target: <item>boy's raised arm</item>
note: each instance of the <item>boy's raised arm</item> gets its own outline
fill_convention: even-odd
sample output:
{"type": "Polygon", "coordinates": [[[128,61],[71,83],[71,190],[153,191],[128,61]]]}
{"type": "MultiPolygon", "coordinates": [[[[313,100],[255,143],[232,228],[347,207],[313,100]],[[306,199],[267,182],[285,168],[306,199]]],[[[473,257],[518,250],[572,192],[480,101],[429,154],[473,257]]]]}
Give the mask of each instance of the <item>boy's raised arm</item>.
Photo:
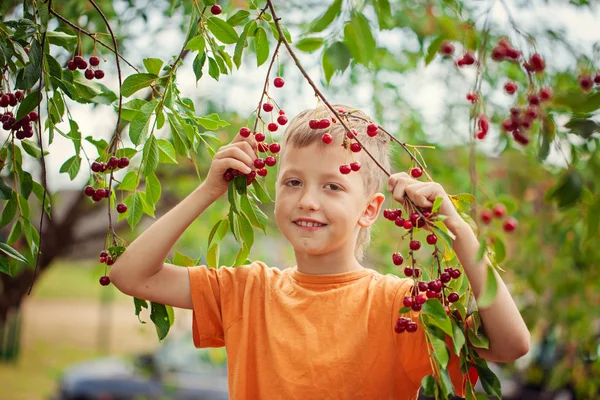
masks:
{"type": "Polygon", "coordinates": [[[192,309],[189,278],[187,269],[164,262],[176,242],[191,223],[211,204],[227,191],[228,183],[223,177],[225,172],[231,168],[247,174],[251,171],[256,154],[256,144],[252,138],[244,139],[238,135],[231,144],[221,147],[214,157],[206,180],[182,201],[154,223],[133,242],[127,248],[112,267],[109,276],[112,283],[122,292],[128,295],[176,307],[192,309]]]}

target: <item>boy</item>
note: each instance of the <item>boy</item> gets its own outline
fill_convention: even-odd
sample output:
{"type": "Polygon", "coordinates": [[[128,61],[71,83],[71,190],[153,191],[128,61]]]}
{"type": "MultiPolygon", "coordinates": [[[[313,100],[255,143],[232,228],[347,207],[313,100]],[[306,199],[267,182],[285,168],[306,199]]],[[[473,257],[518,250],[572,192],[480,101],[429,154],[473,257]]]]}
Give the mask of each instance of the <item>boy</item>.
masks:
{"type": "MultiPolygon", "coordinates": [[[[111,281],[125,294],[178,307],[193,309],[193,334],[196,347],[227,347],[228,357],[229,395],[233,399],[416,399],[421,380],[431,369],[422,327],[412,334],[396,334],[394,328],[404,297],[412,285],[412,280],[378,273],[361,265],[363,250],[369,239],[369,229],[378,217],[385,198],[379,191],[384,175],[363,151],[352,153],[341,146],[345,131],[339,122],[332,125],[333,143],[325,144],[321,137],[327,130],[309,128],[309,119],[327,117],[327,109],[302,111],[290,124],[283,139],[276,185],[275,216],[278,227],[294,249],[297,266],[283,270],[268,267],[259,260],[245,267],[209,269],[205,266],[185,268],[162,263],[184,230],[211,204],[227,191],[228,183],[222,176],[230,167],[246,174],[253,170],[257,144],[251,135],[247,140],[239,135],[216,153],[206,179],[196,190],[155,223],[130,245],[113,266],[110,275],[111,281]],[[339,166],[350,163],[351,157],[361,163],[360,171],[342,175],[339,166]]],[[[479,244],[471,229],[460,217],[440,184],[415,181],[403,172],[389,177],[387,187],[395,199],[402,202],[405,193],[419,207],[430,207],[437,196],[444,198],[440,212],[448,216],[445,223],[456,236],[453,246],[477,297],[481,294],[487,268],[483,262],[475,262],[479,244]]],[[[491,344],[489,350],[476,349],[487,360],[510,362],[528,352],[529,333],[504,283],[498,276],[498,294],[492,305],[479,311],[491,344]]],[[[370,152],[389,172],[388,139],[381,133],[374,137],[366,136],[366,122],[351,118],[350,124],[370,152]]],[[[461,376],[457,357],[453,356],[448,368],[457,393],[464,396],[465,377],[461,376]]],[[[352,109],[344,105],[335,105],[336,109],[352,109]]]]}

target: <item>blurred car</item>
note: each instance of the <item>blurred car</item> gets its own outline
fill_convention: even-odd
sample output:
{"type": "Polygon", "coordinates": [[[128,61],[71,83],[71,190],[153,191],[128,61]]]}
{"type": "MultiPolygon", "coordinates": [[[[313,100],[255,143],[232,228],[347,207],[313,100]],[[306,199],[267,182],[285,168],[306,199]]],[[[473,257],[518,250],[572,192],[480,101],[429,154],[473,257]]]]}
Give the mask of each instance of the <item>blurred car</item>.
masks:
{"type": "Polygon", "coordinates": [[[162,400],[166,399],[179,400],[228,400],[228,386],[225,348],[211,348],[195,349],[192,342],[191,332],[174,338],[170,337],[153,353],[140,355],[129,358],[121,358],[113,357],[89,361],[75,364],[64,371],[59,381],[57,393],[50,399],[55,400],[162,400]]]}

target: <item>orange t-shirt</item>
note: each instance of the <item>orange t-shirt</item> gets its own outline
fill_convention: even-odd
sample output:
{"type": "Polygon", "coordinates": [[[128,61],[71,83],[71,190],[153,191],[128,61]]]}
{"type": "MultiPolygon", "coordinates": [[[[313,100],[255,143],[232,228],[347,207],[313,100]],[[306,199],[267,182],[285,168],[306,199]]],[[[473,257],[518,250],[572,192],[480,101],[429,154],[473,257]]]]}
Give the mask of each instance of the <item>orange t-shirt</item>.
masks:
{"type": "MultiPolygon", "coordinates": [[[[203,266],[189,267],[193,312],[193,337],[196,348],[226,346],[228,361],[229,395],[231,399],[416,399],[422,378],[432,373],[422,326],[416,333],[395,333],[394,328],[403,299],[412,281],[389,274],[383,275],[370,268],[337,274],[315,275],[301,273],[295,268],[280,270],[257,261],[245,266],[213,269],[203,266]]],[[[465,377],[460,372],[458,357],[452,354],[448,369],[458,395],[464,396],[465,377]]]]}

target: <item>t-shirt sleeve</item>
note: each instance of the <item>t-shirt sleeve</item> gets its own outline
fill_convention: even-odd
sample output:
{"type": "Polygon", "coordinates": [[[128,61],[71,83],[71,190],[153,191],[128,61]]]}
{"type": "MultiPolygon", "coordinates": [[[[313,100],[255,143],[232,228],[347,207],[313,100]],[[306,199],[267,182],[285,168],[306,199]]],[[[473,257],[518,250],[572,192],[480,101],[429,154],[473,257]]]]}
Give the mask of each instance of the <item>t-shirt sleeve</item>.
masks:
{"type": "MultiPolygon", "coordinates": [[[[403,307],[403,299],[410,289],[412,285],[411,279],[406,279],[401,283],[394,300],[394,308],[392,311],[392,324],[391,328],[394,335],[394,339],[398,356],[407,376],[416,386],[420,386],[422,378],[433,373],[428,354],[427,343],[425,336],[424,330],[418,317],[420,313],[412,311],[408,314],[403,316],[410,317],[418,326],[417,332],[412,333],[404,332],[399,334],[394,331],[395,323],[401,315],[397,312],[403,307]]],[[[460,359],[454,352],[452,342],[452,338],[446,335],[445,341],[447,350],[450,357],[447,367],[448,372],[454,386],[455,394],[465,398],[466,392],[467,375],[462,374],[460,368],[460,359]]],[[[470,380],[474,385],[477,380],[476,378],[470,380]]],[[[465,322],[469,324],[469,319],[465,322]]]]}
{"type": "Polygon", "coordinates": [[[204,265],[188,268],[190,283],[190,289],[193,305],[192,328],[194,343],[196,348],[211,347],[223,347],[225,343],[225,332],[229,326],[241,317],[241,306],[245,290],[245,285],[252,266],[210,268],[204,265]]]}

